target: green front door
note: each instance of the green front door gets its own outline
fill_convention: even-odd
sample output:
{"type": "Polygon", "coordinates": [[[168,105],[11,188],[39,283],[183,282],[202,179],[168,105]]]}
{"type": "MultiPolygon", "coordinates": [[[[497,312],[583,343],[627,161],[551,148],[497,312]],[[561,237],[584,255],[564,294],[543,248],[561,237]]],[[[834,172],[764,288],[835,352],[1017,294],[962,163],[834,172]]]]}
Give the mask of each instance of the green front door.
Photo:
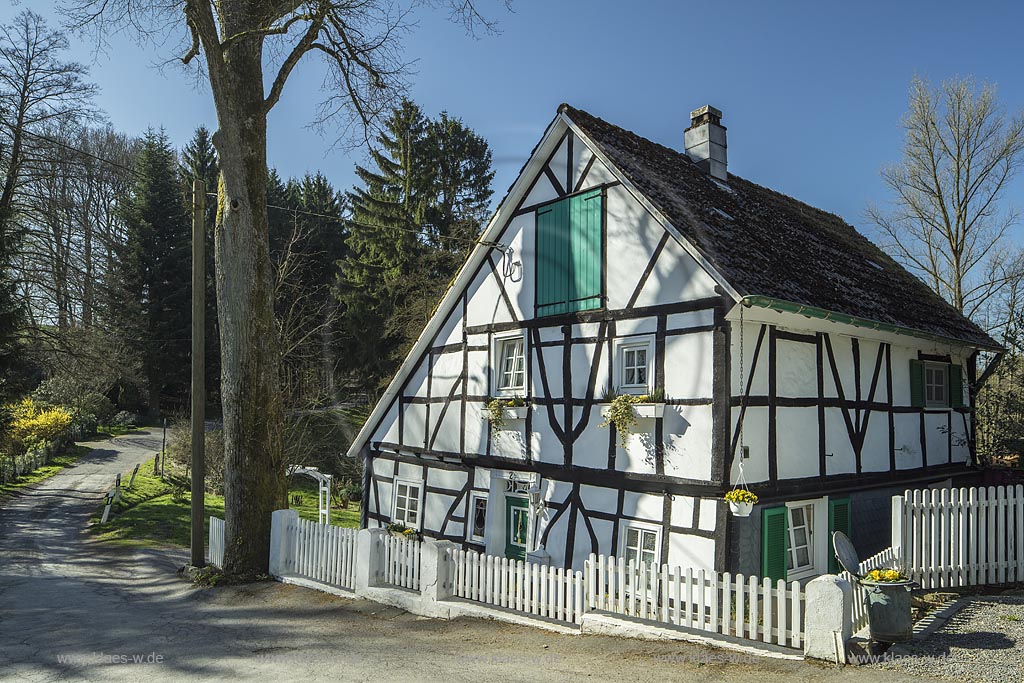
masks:
{"type": "Polygon", "coordinates": [[[505,498],[506,504],[506,541],[505,556],[510,559],[525,560],[526,556],[529,522],[527,499],[508,496],[505,498]]]}

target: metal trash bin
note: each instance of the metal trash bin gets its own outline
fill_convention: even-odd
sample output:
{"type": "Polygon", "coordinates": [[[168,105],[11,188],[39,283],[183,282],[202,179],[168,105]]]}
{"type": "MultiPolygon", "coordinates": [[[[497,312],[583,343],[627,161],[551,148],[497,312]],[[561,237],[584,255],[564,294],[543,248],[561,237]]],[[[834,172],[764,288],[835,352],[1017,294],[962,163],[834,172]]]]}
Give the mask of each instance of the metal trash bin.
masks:
{"type": "Polygon", "coordinates": [[[892,643],[911,641],[913,637],[913,625],[911,605],[911,590],[918,585],[912,581],[884,582],[874,581],[864,578],[859,574],[860,564],[859,558],[852,543],[844,533],[838,531],[833,533],[833,548],[840,563],[859,585],[865,588],[865,605],[868,618],[870,639],[877,642],[892,643]]]}
{"type": "Polygon", "coordinates": [[[865,599],[868,618],[870,638],[877,642],[897,643],[910,641],[913,637],[913,624],[911,606],[911,591],[914,585],[911,581],[893,582],[876,582],[860,578],[859,582],[865,589],[865,599]]]}

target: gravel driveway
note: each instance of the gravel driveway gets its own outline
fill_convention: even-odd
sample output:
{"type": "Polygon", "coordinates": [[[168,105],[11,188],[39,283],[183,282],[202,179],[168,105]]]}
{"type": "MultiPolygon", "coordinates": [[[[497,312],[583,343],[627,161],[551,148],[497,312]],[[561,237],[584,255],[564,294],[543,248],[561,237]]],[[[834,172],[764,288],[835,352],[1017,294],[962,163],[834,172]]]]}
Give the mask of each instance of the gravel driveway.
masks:
{"type": "Polygon", "coordinates": [[[593,636],[567,636],[490,621],[463,619],[451,621],[428,620],[363,600],[346,599],[274,582],[196,590],[174,572],[187,559],[184,550],[133,549],[92,542],[82,531],[115,475],[150,457],[159,446],[156,435],[135,433],[99,444],[76,464],[0,508],[0,681],[104,680],[155,683],[184,680],[329,681],[442,681],[446,683],[477,681],[681,681],[754,683],[834,681],[904,683],[937,680],[926,675],[867,667],[834,668],[825,665],[749,657],[682,643],[641,641],[593,636]]]}
{"type": "Polygon", "coordinates": [[[871,667],[905,673],[966,682],[1020,682],[1024,677],[1024,597],[1005,595],[968,598],[969,603],[933,634],[926,638],[900,647],[900,655],[905,651],[906,655],[871,667]]]}

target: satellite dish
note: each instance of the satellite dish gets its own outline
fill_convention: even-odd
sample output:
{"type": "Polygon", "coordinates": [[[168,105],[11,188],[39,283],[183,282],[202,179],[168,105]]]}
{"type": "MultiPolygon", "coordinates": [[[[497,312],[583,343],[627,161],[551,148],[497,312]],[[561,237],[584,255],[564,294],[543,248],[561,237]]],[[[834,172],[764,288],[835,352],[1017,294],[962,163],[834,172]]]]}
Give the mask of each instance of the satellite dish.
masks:
{"type": "Polygon", "coordinates": [[[842,531],[837,531],[833,533],[833,545],[836,556],[842,567],[855,578],[860,579],[859,571],[860,559],[850,539],[842,531]]]}

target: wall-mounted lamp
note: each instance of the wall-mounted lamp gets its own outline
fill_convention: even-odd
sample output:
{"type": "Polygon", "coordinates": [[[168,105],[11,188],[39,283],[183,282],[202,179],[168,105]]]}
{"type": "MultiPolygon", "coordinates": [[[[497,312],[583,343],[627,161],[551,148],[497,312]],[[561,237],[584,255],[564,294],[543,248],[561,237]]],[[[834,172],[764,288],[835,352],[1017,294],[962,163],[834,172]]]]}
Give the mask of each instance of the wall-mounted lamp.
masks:
{"type": "Polygon", "coordinates": [[[541,490],[538,485],[534,485],[529,488],[527,492],[530,504],[536,511],[540,511],[546,507],[545,501],[543,499],[541,490]]]}

